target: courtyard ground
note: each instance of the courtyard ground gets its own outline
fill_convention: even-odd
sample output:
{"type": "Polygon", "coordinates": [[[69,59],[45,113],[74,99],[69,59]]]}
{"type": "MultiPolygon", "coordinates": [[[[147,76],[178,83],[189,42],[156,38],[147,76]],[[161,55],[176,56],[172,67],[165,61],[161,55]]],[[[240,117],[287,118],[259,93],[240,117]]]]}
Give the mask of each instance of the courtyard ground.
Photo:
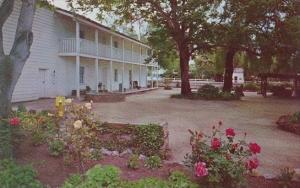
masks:
{"type": "MultiPolygon", "coordinates": [[[[95,114],[103,121],[111,122],[134,123],[157,123],[168,122],[170,148],[172,152],[171,162],[182,162],[186,153],[190,151],[189,136],[187,129],[203,131],[210,134],[212,126],[217,124],[219,121],[223,121],[223,129],[230,127],[235,129],[238,135],[243,135],[247,131],[247,141],[252,142],[256,142],[262,146],[262,152],[259,156],[260,162],[259,172],[263,174],[277,174],[281,168],[285,167],[300,168],[300,136],[277,129],[275,122],[280,115],[289,113],[293,113],[300,110],[300,100],[281,99],[270,97],[264,98],[253,93],[246,93],[246,96],[240,101],[211,101],[197,100],[171,99],[170,94],[179,93],[180,89],[174,89],[170,91],[161,89],[138,95],[132,95],[127,97],[125,102],[115,103],[95,103],[93,108],[95,114]]],[[[27,103],[25,105],[31,109],[36,109],[38,110],[53,107],[53,100],[41,100],[27,103]]]]}

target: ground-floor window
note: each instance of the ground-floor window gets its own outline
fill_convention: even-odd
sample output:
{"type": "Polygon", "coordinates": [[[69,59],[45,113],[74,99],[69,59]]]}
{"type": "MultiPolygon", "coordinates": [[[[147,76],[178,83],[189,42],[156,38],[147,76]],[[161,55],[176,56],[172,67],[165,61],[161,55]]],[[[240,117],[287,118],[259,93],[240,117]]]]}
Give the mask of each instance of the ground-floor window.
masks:
{"type": "Polygon", "coordinates": [[[80,66],[80,84],[84,84],[84,67],[82,66],[80,66]]]}
{"type": "Polygon", "coordinates": [[[114,69],[114,81],[117,82],[118,82],[118,69],[114,69]]]}

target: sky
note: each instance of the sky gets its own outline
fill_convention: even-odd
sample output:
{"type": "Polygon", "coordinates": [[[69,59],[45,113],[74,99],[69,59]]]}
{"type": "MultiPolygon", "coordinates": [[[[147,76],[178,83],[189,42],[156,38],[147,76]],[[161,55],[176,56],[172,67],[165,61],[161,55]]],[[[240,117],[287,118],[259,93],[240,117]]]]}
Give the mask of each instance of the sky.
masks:
{"type": "MultiPolygon", "coordinates": [[[[95,21],[99,22],[104,25],[110,27],[113,23],[113,19],[109,20],[111,19],[107,19],[103,21],[101,21],[97,20],[96,12],[90,12],[92,13],[88,13],[82,14],[85,16],[95,21]]],[[[55,6],[56,6],[63,9],[69,10],[68,6],[67,5],[66,0],[52,0],[55,6]]],[[[145,29],[143,26],[139,27],[137,24],[133,24],[134,29],[136,33],[140,33],[139,29],[140,30],[141,29],[142,34],[144,32],[145,32],[146,27],[145,29]]],[[[122,32],[122,28],[121,27],[117,27],[116,29],[121,32],[122,32]]]]}

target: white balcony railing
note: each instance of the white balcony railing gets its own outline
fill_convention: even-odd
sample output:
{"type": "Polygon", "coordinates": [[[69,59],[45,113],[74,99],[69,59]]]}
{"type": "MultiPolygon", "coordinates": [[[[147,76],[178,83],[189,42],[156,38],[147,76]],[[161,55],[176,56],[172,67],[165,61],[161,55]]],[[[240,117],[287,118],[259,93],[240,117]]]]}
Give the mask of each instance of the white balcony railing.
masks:
{"type": "MultiPolygon", "coordinates": [[[[113,47],[112,50],[112,55],[111,53],[111,49],[110,45],[106,45],[101,43],[99,43],[98,48],[98,55],[99,57],[116,59],[118,60],[122,60],[123,58],[123,53],[122,49],[113,47]]],[[[68,55],[72,54],[72,55],[76,53],[76,39],[74,38],[65,38],[60,41],[59,49],[59,53],[62,55],[66,54],[68,55]]],[[[88,40],[84,39],[80,39],[80,54],[84,55],[97,56],[97,47],[95,42],[93,41],[88,40]]],[[[143,54],[141,58],[141,62],[140,61],[140,54],[137,52],[131,52],[131,50],[125,49],[124,52],[124,60],[127,61],[131,62],[140,63],[144,63],[144,59],[146,59],[148,55],[143,54]]]]}
{"type": "Polygon", "coordinates": [[[98,54],[100,57],[109,58],[111,57],[110,52],[110,46],[108,45],[103,44],[99,43],[99,50],[98,54]]]}

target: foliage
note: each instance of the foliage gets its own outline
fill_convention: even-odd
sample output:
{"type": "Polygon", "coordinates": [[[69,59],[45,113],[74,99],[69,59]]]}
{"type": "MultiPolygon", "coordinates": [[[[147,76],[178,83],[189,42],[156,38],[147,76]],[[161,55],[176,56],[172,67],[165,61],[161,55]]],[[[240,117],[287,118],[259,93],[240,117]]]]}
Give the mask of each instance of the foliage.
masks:
{"type": "Polygon", "coordinates": [[[153,169],[161,167],[161,158],[159,156],[155,155],[153,156],[148,157],[145,161],[145,166],[151,169],[153,169]]]}
{"type": "Polygon", "coordinates": [[[236,91],[234,93],[228,92],[220,92],[218,88],[212,85],[207,84],[198,89],[197,95],[201,98],[208,100],[239,100],[242,95],[242,94],[236,91]]]}
{"type": "Polygon", "coordinates": [[[146,178],[135,181],[127,181],[121,180],[119,176],[120,174],[120,170],[113,166],[104,166],[96,165],[85,173],[83,176],[76,174],[69,177],[64,183],[63,188],[74,188],[99,187],[122,188],[153,188],[195,188],[199,186],[190,180],[181,172],[175,171],[171,173],[168,180],[162,180],[155,178],[146,178]]]}
{"type": "Polygon", "coordinates": [[[21,120],[21,128],[27,133],[31,135],[31,138],[33,145],[39,145],[44,143],[50,138],[57,133],[58,133],[58,129],[57,120],[53,117],[48,115],[48,112],[39,112],[39,113],[27,111],[19,111],[19,110],[15,112],[16,116],[20,118],[21,120]]]}
{"type": "Polygon", "coordinates": [[[244,91],[255,91],[255,92],[259,90],[259,87],[256,83],[252,82],[248,82],[250,83],[245,83],[243,86],[244,91]]]}
{"type": "Polygon", "coordinates": [[[282,85],[275,85],[271,86],[271,91],[272,91],[274,96],[281,97],[291,97],[292,95],[292,90],[293,92],[292,88],[285,84],[280,84],[282,85]]]}
{"type": "Polygon", "coordinates": [[[292,184],[291,186],[292,180],[295,174],[295,171],[292,169],[288,167],[284,167],[286,168],[281,169],[281,172],[278,178],[280,182],[280,183],[283,187],[284,188],[288,188],[292,186],[292,184]]]}
{"type": "Polygon", "coordinates": [[[300,110],[299,112],[295,112],[292,116],[289,117],[289,121],[292,123],[300,123],[300,110]]]}
{"type": "Polygon", "coordinates": [[[0,119],[0,159],[11,158],[12,158],[12,132],[11,127],[8,125],[7,121],[3,120],[0,119]]]}
{"type": "Polygon", "coordinates": [[[136,126],[135,131],[135,137],[134,142],[139,150],[138,153],[141,153],[145,155],[150,156],[159,154],[160,156],[160,150],[164,143],[164,133],[163,129],[160,125],[154,124],[147,124],[149,125],[144,125],[136,126]]]}
{"type": "Polygon", "coordinates": [[[219,88],[216,87],[212,85],[211,85],[208,84],[204,85],[198,89],[198,95],[202,97],[207,99],[211,99],[218,98],[219,96],[219,88]]]}
{"type": "Polygon", "coordinates": [[[120,171],[117,167],[111,166],[103,166],[97,165],[87,171],[82,177],[79,175],[73,175],[68,179],[64,182],[63,188],[69,188],[74,187],[78,188],[95,187],[113,187],[117,188],[119,186],[117,186],[120,182],[120,171]]]}
{"type": "Polygon", "coordinates": [[[127,167],[131,169],[138,169],[140,166],[139,156],[136,154],[132,154],[134,155],[131,155],[127,163],[127,167]]]}
{"type": "Polygon", "coordinates": [[[64,147],[64,142],[62,140],[58,139],[55,139],[53,140],[48,143],[49,147],[49,151],[50,155],[55,156],[59,156],[63,153],[64,149],[65,145],[64,147]]]}
{"type": "Polygon", "coordinates": [[[39,188],[43,187],[41,183],[37,180],[36,179],[37,174],[36,173],[32,168],[31,166],[21,166],[17,165],[14,161],[5,159],[0,161],[0,183],[1,187],[5,188],[18,187],[22,187],[39,188]]]}
{"type": "Polygon", "coordinates": [[[87,102],[85,105],[80,105],[71,103],[66,106],[65,116],[69,118],[65,121],[66,130],[65,128],[66,133],[63,137],[63,140],[66,144],[66,159],[74,160],[79,162],[80,171],[83,172],[84,170],[84,161],[92,158],[91,148],[93,148],[97,142],[97,134],[98,126],[99,122],[94,119],[91,112],[91,108],[92,104],[87,102]]]}
{"type": "MultiPolygon", "coordinates": [[[[206,182],[211,185],[218,185],[226,187],[237,187],[244,183],[246,173],[253,170],[257,168],[259,163],[256,157],[256,153],[260,153],[260,147],[255,143],[246,143],[245,139],[235,140],[235,133],[233,128],[226,129],[226,138],[224,139],[221,137],[225,134],[219,130],[221,129],[214,126],[211,135],[206,135],[201,132],[194,131],[188,130],[191,134],[190,143],[192,147],[192,153],[185,155],[185,163],[188,167],[195,168],[195,172],[197,176],[203,178],[204,182],[206,182]]],[[[220,126],[222,124],[220,121],[220,126]]]]}

